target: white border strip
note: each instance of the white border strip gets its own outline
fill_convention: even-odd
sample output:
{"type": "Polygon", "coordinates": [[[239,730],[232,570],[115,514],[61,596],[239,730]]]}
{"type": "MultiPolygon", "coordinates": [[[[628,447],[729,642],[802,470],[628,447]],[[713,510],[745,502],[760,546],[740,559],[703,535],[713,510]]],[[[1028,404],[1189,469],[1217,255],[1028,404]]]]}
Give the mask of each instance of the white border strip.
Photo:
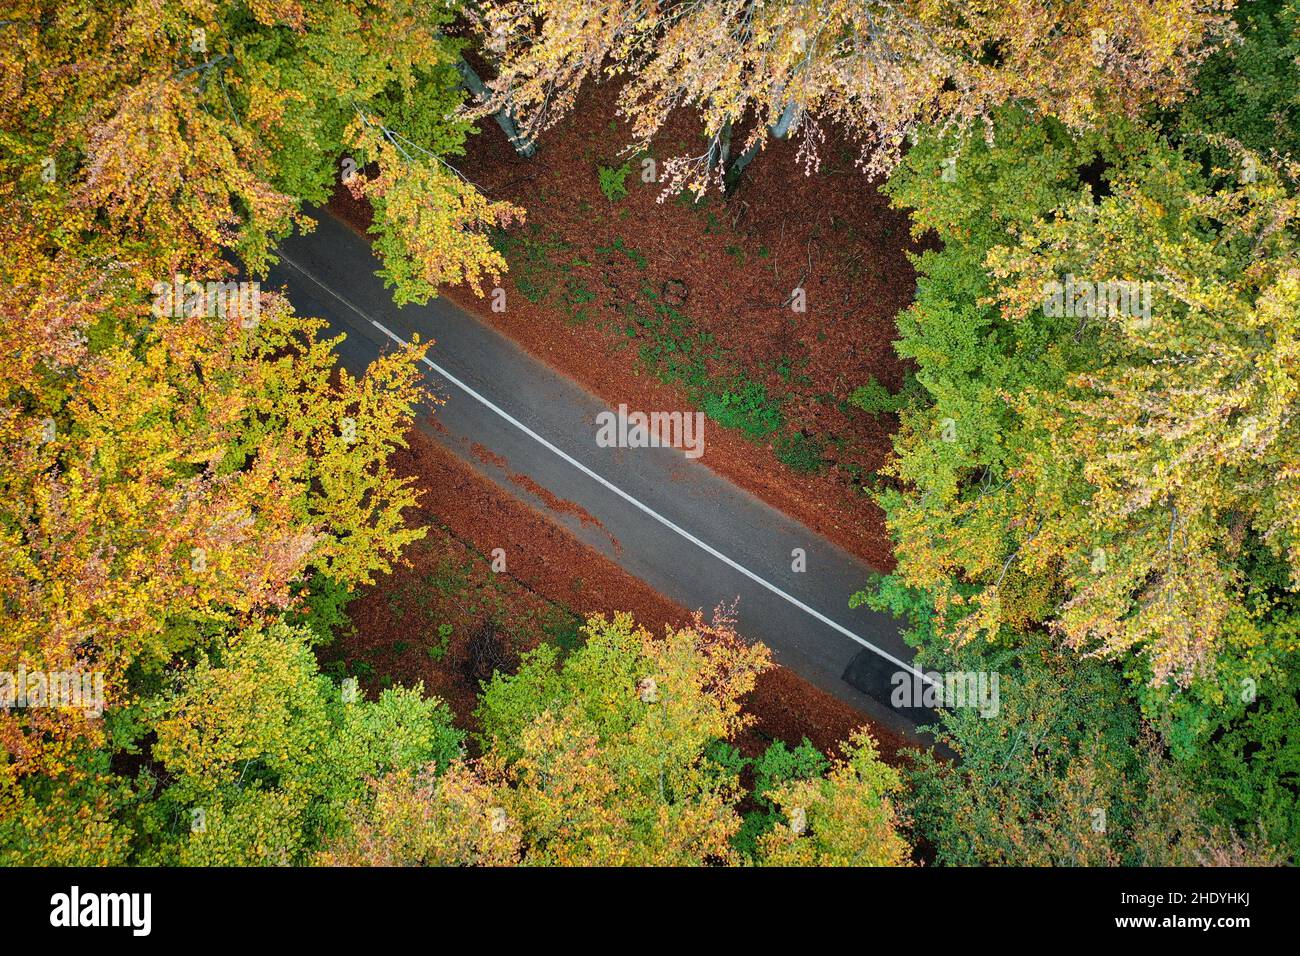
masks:
{"type": "MultiPolygon", "coordinates": [[[[430,369],[577,469],[675,533],[791,604],[886,660],[905,670],[931,686],[940,687],[931,677],[849,630],[740,564],[641,502],[558,447],[425,356],[421,361],[430,369]]],[[[281,251],[276,251],[280,258],[397,344],[404,346],[410,344],[326,285],[308,270],[291,259],[281,251]]]]}

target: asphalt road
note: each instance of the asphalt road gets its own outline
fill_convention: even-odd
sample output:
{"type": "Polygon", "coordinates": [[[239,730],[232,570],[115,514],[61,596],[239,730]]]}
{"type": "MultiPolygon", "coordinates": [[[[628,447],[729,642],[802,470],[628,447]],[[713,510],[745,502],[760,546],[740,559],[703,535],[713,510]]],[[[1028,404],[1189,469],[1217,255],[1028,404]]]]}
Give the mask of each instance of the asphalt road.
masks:
{"type": "MultiPolygon", "coordinates": [[[[597,414],[608,409],[604,402],[520,349],[510,340],[445,299],[398,308],[374,271],[379,267],[366,240],[324,210],[316,210],[319,225],[312,234],[288,238],[279,249],[283,259],[263,285],[285,290],[299,313],[327,320],[333,332],[347,334],[340,350],[343,364],[357,372],[398,340],[435,340],[426,362],[428,385],[447,401],[436,414],[448,434],[429,433],[510,494],[524,500],[666,596],[687,607],[710,610],[721,602],[737,602],[738,629],[746,638],[767,643],[777,661],[886,726],[920,741],[914,727],[933,718],[928,711],[892,708],[893,675],[912,669],[913,652],[901,638],[897,620],[865,609],[849,610],[848,600],[870,574],[869,566],[707,468],[707,424],[704,456],[693,460],[674,448],[606,448],[597,446],[597,414]],[[526,475],[560,498],[576,503],[601,522],[608,535],[569,514],[558,514],[507,478],[508,472],[526,475]],[[475,441],[506,462],[504,471],[466,450],[475,441]],[[804,549],[807,570],[793,571],[793,549],[804,549]]],[[[500,542],[509,561],[510,541],[500,542]]]]}

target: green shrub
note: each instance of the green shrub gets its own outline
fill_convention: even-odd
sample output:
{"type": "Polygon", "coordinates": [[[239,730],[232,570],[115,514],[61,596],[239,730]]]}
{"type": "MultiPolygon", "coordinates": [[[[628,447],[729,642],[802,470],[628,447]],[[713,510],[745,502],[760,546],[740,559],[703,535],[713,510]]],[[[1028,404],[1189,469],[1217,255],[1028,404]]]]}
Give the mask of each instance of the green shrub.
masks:
{"type": "Polygon", "coordinates": [[[644,254],[627,246],[620,237],[616,237],[609,246],[597,246],[595,251],[603,255],[612,256],[615,251],[620,252],[635,264],[638,269],[645,269],[648,264],[648,260],[644,254]]]}
{"type": "Polygon", "coordinates": [[[873,415],[898,412],[900,405],[899,398],[891,392],[873,376],[865,385],[854,389],[848,399],[849,404],[863,411],[873,415]]]}
{"type": "Polygon", "coordinates": [[[584,639],[582,628],[584,623],[582,618],[558,606],[552,606],[547,609],[542,622],[542,630],[547,639],[567,653],[575,651],[582,646],[584,639]]]}
{"type": "Polygon", "coordinates": [[[626,197],[629,191],[625,182],[631,170],[630,162],[625,162],[617,167],[608,167],[601,165],[597,166],[600,189],[605,198],[611,202],[616,202],[626,197]]]}
{"type": "Polygon", "coordinates": [[[432,661],[440,661],[446,654],[450,645],[450,640],[454,632],[454,627],[449,623],[444,622],[437,625],[437,641],[427,646],[426,652],[432,661]]]}

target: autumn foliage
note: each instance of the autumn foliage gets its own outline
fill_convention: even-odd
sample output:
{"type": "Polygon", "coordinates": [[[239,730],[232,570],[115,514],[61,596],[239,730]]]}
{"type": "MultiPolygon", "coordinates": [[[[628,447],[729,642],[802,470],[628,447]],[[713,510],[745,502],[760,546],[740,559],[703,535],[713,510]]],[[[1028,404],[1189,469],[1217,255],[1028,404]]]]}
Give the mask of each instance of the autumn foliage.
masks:
{"type": "Polygon", "coordinates": [[[0,709],[0,863],[78,865],[532,865],[777,866],[1273,864],[1300,848],[1296,729],[1300,719],[1300,8],[1294,0],[1084,2],[497,0],[461,5],[427,1],[14,0],[0,26],[0,674],[95,674],[103,700],[0,709]],[[495,286],[509,266],[501,234],[525,220],[524,208],[483,192],[457,164],[476,122],[494,114],[531,145],[572,110],[587,80],[611,82],[631,149],[648,149],[681,110],[698,119],[699,144],[664,162],[661,198],[736,185],[743,166],[773,140],[792,137],[803,173],[817,176],[831,128],[857,142],[858,190],[879,186],[913,218],[916,298],[896,319],[906,387],[892,395],[877,382],[823,398],[894,419],[893,455],[870,485],[893,540],[897,566],[853,598],[904,617],[921,666],[989,672],[1006,680],[998,715],[945,710],[933,731],[948,752],[886,766],[866,727],[825,755],[804,740],[755,745],[747,697],[772,660],[722,612],[679,629],[593,613],[573,643],[541,643],[514,667],[488,654],[471,723],[418,685],[363,694],[318,666],[314,598],[339,611],[358,588],[378,586],[428,528],[414,520],[420,495],[391,459],[437,402],[422,387],[423,341],[381,353],[359,376],[339,367],[336,338],[259,280],[339,184],[375,212],[371,235],[395,304],[425,303],[447,285],[495,286]],[[483,99],[467,101],[468,44],[492,73],[483,99]],[[1061,288],[1134,290],[1138,298],[1062,300],[1061,288]]]}

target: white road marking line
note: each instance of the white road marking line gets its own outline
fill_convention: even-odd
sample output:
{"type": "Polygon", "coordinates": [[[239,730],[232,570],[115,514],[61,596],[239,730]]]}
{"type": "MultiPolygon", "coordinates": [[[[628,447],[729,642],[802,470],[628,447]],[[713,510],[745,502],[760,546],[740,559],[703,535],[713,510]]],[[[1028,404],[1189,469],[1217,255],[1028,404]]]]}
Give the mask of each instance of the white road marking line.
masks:
{"type": "MultiPolygon", "coordinates": [[[[937,689],[940,685],[933,678],[849,630],[787,592],[758,575],[698,538],[612,483],[555,445],[447,371],[426,357],[421,360],[427,367],[564,460],[659,523],[781,598],[869,650],[937,689]]],[[[400,346],[410,344],[325,284],[307,269],[279,251],[280,258],[400,346]]]]}

